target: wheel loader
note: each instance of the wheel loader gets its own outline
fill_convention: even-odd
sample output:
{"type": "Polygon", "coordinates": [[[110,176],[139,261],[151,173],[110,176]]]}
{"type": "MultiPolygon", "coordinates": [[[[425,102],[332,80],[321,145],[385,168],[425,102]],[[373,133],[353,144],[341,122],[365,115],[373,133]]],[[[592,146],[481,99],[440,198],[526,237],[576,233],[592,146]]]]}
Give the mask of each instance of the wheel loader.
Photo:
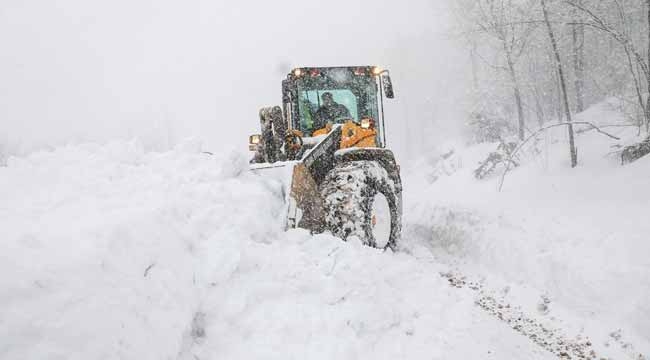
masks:
{"type": "Polygon", "coordinates": [[[249,150],[254,152],[250,168],[261,176],[273,177],[281,181],[286,204],[285,228],[304,228],[316,233],[328,231],[346,241],[355,237],[367,246],[395,250],[400,238],[402,205],[402,187],[399,167],[392,151],[387,148],[383,106],[384,98],[394,99],[392,82],[388,71],[376,66],[352,66],[348,67],[301,67],[292,70],[282,82],[282,106],[262,108],[259,113],[261,133],[249,137],[249,150]]]}

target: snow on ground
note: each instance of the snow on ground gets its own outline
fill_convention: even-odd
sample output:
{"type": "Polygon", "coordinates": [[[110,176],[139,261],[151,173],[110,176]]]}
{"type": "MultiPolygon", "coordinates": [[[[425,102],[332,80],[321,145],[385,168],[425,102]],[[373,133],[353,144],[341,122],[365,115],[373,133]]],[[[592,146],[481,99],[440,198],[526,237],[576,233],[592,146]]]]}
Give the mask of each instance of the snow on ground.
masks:
{"type": "MultiPolygon", "coordinates": [[[[636,128],[604,127],[605,131],[620,137],[620,142],[593,131],[582,132],[576,138],[580,163],[577,169],[570,169],[566,130],[563,126],[540,136],[536,146],[528,146],[523,157],[523,166],[507,174],[502,192],[497,191],[502,170],[486,181],[475,180],[472,172],[496,145],[484,144],[466,148],[453,144],[443,145],[439,153],[424,158],[414,167],[425,170],[405,179],[405,188],[421,189],[418,193],[407,192],[405,240],[407,247],[425,246],[431,250],[439,261],[456,266],[498,288],[504,287],[511,296],[532,312],[547,298],[549,314],[540,314],[539,319],[563,318],[565,327],[590,335],[596,348],[606,348],[622,342],[622,355],[631,357],[650,354],[650,252],[648,212],[650,208],[650,157],[622,167],[614,145],[634,141],[636,128]],[[449,157],[450,149],[456,152],[449,157]]],[[[580,115],[577,121],[590,121],[602,125],[621,124],[620,115],[604,102],[580,115]]]]}
{"type": "Polygon", "coordinates": [[[439,276],[437,264],[424,262],[405,254],[384,253],[352,243],[345,243],[326,235],[313,237],[302,231],[293,231],[272,244],[251,244],[245,247],[231,246],[235,253],[222,255],[228,259],[201,307],[205,312],[205,338],[186,350],[184,358],[271,359],[358,359],[363,358],[386,359],[512,358],[547,359],[551,356],[474,306],[472,298],[449,287],[448,282],[439,276]]]}
{"type": "Polygon", "coordinates": [[[475,306],[473,297],[450,287],[439,274],[443,270],[426,252],[417,257],[405,253],[391,254],[340,241],[328,235],[312,236],[303,231],[281,232],[282,211],[280,187],[246,172],[246,160],[234,154],[211,156],[198,152],[199,145],[189,142],[168,153],[145,153],[137,142],[65,147],[8,160],[8,167],[0,167],[0,226],[2,230],[0,268],[0,359],[305,359],[411,358],[434,359],[465,358],[510,358],[547,359],[553,357],[475,306]]]}
{"type": "Polygon", "coordinates": [[[205,248],[218,249],[223,238],[264,239],[277,212],[275,197],[263,184],[240,175],[247,165],[245,160],[236,158],[213,159],[207,155],[186,153],[183,147],[166,154],[144,153],[137,143],[116,143],[106,146],[86,145],[33,154],[26,158],[10,159],[7,168],[0,168],[0,222],[2,248],[0,259],[0,359],[71,359],[134,358],[166,359],[178,352],[180,335],[188,327],[203,289],[195,284],[203,282],[205,248]],[[264,216],[252,222],[251,207],[264,216]]]}
{"type": "MultiPolygon", "coordinates": [[[[639,354],[650,354],[650,305],[650,268],[648,234],[650,158],[623,167],[609,154],[613,141],[592,131],[579,134],[580,167],[569,169],[564,134],[560,128],[537,141],[538,155],[527,149],[522,166],[508,174],[502,193],[497,191],[498,176],[484,181],[473,180],[472,171],[495,145],[457,146],[450,156],[429,155],[404,172],[405,193],[404,236],[402,252],[386,253],[323,235],[312,236],[301,230],[282,232],[283,194],[277,183],[248,173],[246,159],[237,153],[203,154],[196,142],[188,142],[167,153],[145,152],[137,142],[71,146],[7,160],[7,167],[0,167],[0,353],[2,359],[342,359],[374,358],[443,359],[551,359],[553,355],[475,304],[512,303],[513,311],[551,328],[560,327],[567,336],[589,337],[599,355],[617,359],[642,359],[639,354]],[[480,283],[480,287],[454,286],[463,276],[480,283]]],[[[604,105],[581,115],[602,124],[619,121],[604,105]]],[[[626,128],[607,128],[629,140],[634,134],[626,128]]]]}

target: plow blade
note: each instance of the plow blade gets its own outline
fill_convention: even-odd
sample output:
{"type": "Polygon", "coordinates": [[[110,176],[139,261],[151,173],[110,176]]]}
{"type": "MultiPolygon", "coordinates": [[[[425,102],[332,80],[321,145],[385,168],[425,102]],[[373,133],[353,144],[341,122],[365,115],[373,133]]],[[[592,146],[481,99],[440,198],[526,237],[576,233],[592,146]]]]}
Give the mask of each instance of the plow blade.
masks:
{"type": "Polygon", "coordinates": [[[255,164],[251,165],[251,171],[266,178],[272,178],[280,182],[282,186],[286,208],[286,229],[303,228],[318,233],[324,231],[325,224],[324,222],[325,216],[324,201],[320,193],[319,188],[327,173],[334,167],[335,161],[334,154],[339,145],[341,137],[341,127],[335,127],[331,132],[306,153],[300,161],[295,161],[255,164]]]}

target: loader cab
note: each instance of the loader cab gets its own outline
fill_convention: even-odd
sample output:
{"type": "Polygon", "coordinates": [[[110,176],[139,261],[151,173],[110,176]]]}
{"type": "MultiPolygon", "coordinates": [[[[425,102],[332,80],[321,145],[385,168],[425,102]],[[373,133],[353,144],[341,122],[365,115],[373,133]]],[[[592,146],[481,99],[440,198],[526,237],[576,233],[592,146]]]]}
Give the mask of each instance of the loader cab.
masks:
{"type": "Polygon", "coordinates": [[[375,142],[378,148],[386,147],[385,129],[383,111],[383,97],[393,98],[392,84],[388,72],[377,67],[359,67],[298,68],[295,68],[283,82],[283,112],[288,125],[293,130],[298,130],[306,137],[322,133],[324,126],[323,115],[319,110],[325,106],[323,95],[330,94],[335,104],[345,107],[347,115],[335,118],[329,118],[324,121],[331,125],[352,122],[365,129],[371,128],[376,131],[375,142]]]}

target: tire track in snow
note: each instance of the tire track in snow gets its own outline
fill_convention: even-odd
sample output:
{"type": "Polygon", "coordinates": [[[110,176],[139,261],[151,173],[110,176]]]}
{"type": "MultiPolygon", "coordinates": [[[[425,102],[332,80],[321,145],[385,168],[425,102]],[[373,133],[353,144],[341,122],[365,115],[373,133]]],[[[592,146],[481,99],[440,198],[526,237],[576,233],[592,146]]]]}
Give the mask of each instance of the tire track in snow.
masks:
{"type": "MultiPolygon", "coordinates": [[[[568,338],[559,328],[551,328],[542,324],[537,320],[525,314],[519,307],[511,305],[507,300],[502,297],[496,296],[484,288],[480,282],[471,281],[461,274],[447,272],[439,275],[448,280],[450,286],[459,289],[469,289],[478,295],[475,304],[489,314],[503,322],[522,335],[527,337],[537,345],[562,359],[596,359],[605,360],[610,358],[601,356],[596,352],[589,338],[580,334],[573,339],[568,338]]],[[[649,360],[642,354],[636,353],[632,345],[621,341],[620,332],[615,332],[609,335],[626,352],[630,359],[639,360],[649,360]]]]}

